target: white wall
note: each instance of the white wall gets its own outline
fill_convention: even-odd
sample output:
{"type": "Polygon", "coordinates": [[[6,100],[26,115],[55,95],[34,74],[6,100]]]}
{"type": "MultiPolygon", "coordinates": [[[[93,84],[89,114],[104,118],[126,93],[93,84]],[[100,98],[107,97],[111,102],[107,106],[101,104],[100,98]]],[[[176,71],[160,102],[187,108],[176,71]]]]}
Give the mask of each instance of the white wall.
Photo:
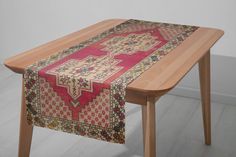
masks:
{"type": "MultiPolygon", "coordinates": [[[[236,74],[234,69],[236,66],[236,58],[217,55],[212,55],[211,58],[211,82],[212,100],[215,102],[236,105],[236,74]]],[[[197,64],[183,79],[178,85],[178,86],[169,92],[172,94],[179,95],[189,97],[200,98],[199,81],[199,77],[198,68],[197,64]]]]}
{"type": "MultiPolygon", "coordinates": [[[[222,66],[220,70],[214,70],[213,73],[214,78],[212,80],[214,85],[216,85],[213,92],[225,95],[230,95],[236,98],[235,86],[232,79],[230,80],[233,85],[229,85],[227,78],[236,78],[236,74],[226,70],[236,66],[236,52],[235,40],[236,34],[236,22],[235,18],[236,12],[236,0],[92,0],[7,0],[0,0],[0,64],[6,58],[23,51],[27,50],[44,43],[80,29],[87,26],[102,20],[110,18],[133,18],[157,21],[195,25],[219,28],[225,30],[225,35],[215,46],[212,50],[212,54],[221,55],[215,59],[213,67],[217,67],[222,66]],[[229,64],[226,59],[220,60],[225,56],[232,57],[229,64]],[[219,82],[226,82],[223,84],[219,84],[219,82]],[[219,77],[217,76],[226,76],[224,77],[219,77]]],[[[193,73],[197,71],[192,71],[181,83],[177,88],[188,89],[191,83],[191,89],[197,90],[197,79],[193,73]]]]}
{"type": "Polygon", "coordinates": [[[236,21],[234,17],[236,13],[235,9],[236,5],[236,0],[153,0],[71,0],[0,0],[0,61],[2,61],[8,57],[51,40],[82,28],[104,19],[111,18],[134,18],[158,21],[162,21],[176,23],[180,23],[220,28],[225,30],[226,34],[213,50],[213,54],[218,54],[226,56],[236,56],[236,48],[234,45],[236,34],[236,21]]]}

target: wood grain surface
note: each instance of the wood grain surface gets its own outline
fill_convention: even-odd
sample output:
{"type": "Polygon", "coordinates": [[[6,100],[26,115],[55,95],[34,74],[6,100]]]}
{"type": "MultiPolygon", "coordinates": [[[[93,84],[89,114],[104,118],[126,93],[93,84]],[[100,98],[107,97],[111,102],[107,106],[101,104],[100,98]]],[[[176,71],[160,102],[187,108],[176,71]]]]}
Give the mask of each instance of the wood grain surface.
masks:
{"type": "MultiPolygon", "coordinates": [[[[134,81],[127,86],[127,91],[134,91],[137,93],[141,93],[144,95],[161,95],[165,93],[174,87],[185,75],[204,55],[214,44],[223,34],[223,31],[218,29],[200,27],[197,31],[196,31],[189,37],[180,45],[146,71],[139,77],[134,81]]],[[[99,34],[104,31],[117,25],[127,20],[125,19],[109,19],[111,20],[106,20],[93,25],[86,28],[45,44],[28,51],[19,54],[6,60],[4,64],[13,71],[19,73],[24,73],[24,69],[28,66],[39,60],[47,57],[53,54],[77,44],[99,34]]]]}

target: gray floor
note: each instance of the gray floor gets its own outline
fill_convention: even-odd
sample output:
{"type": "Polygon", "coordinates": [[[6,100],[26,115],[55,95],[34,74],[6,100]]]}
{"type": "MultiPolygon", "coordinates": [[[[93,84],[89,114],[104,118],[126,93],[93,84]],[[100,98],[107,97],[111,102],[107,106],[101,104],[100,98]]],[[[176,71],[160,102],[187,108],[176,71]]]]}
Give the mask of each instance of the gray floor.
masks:
{"type": "MultiPolygon", "coordinates": [[[[200,101],[195,99],[188,98],[170,95],[166,95],[157,103],[157,145],[158,157],[231,157],[236,156],[236,106],[216,103],[212,103],[212,145],[208,146],[204,145],[200,101]]],[[[126,126],[126,145],[113,144],[91,139],[69,134],[36,127],[34,129],[31,153],[31,157],[92,157],[96,156],[107,157],[135,157],[142,156],[143,152],[142,143],[141,115],[140,106],[127,103],[126,108],[127,113],[126,126]]],[[[12,73],[2,66],[0,66],[0,153],[0,157],[16,157],[17,155],[19,121],[21,84],[21,76],[12,73]]]]}

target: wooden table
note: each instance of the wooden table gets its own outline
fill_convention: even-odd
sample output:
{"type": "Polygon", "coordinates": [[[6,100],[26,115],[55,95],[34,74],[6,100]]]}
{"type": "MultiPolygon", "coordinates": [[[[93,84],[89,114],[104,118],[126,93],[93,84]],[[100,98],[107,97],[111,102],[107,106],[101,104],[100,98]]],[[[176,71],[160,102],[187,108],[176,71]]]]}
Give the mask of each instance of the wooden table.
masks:
{"type": "MultiPolygon", "coordinates": [[[[144,140],[144,157],[156,157],[156,141],[155,102],[163,95],[172,89],[188,72],[197,62],[199,64],[200,84],[201,88],[202,104],[203,119],[205,139],[205,144],[210,145],[211,143],[211,119],[210,96],[210,49],[217,40],[223,35],[223,31],[216,29],[201,27],[196,31],[180,45],[170,53],[147,70],[127,87],[126,101],[141,105],[142,109],[143,134],[144,140]]],[[[16,73],[23,74],[26,67],[41,59],[46,58],[53,54],[77,44],[127,20],[124,19],[110,19],[98,23],[81,30],[58,39],[15,56],[8,59],[4,62],[5,66],[6,66],[16,73]]],[[[21,116],[20,123],[19,153],[18,154],[19,157],[29,157],[32,137],[33,126],[27,124],[26,115],[26,109],[24,97],[24,92],[22,92],[21,116]]]]}

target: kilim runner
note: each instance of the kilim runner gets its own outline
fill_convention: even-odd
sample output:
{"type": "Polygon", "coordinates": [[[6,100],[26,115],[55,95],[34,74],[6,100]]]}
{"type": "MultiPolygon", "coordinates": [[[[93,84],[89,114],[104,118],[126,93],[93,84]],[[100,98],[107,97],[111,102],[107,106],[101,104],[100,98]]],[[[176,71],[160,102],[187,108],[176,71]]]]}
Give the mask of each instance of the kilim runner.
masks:
{"type": "Polygon", "coordinates": [[[162,23],[157,23],[130,19],[92,38],[81,43],[35,63],[26,69],[24,75],[24,86],[27,109],[27,118],[29,123],[38,126],[89,137],[110,142],[121,143],[125,143],[125,89],[129,83],[134,80],[146,70],[180,44],[195,31],[199,27],[162,23]]]}

